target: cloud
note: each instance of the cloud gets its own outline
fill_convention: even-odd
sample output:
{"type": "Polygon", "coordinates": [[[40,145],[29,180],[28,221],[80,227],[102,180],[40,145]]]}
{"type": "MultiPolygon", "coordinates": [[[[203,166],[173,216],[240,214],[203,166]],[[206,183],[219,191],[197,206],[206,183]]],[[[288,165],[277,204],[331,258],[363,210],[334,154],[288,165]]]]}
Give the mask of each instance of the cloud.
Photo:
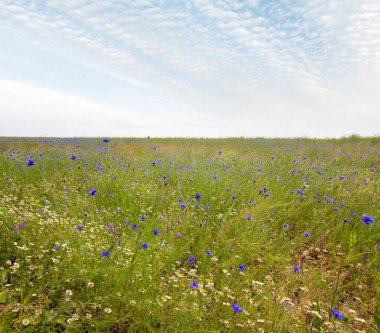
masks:
{"type": "MultiPolygon", "coordinates": [[[[335,133],[355,132],[358,127],[358,120],[379,115],[380,97],[380,6],[377,1],[368,0],[336,1],[318,0],[286,2],[280,1],[264,1],[196,0],[185,2],[151,1],[63,1],[54,0],[44,3],[21,3],[7,2],[0,4],[1,28],[46,49],[46,57],[54,52],[83,71],[97,71],[108,77],[124,89],[136,90],[136,95],[158,103],[127,103],[125,98],[119,93],[120,106],[112,102],[105,104],[122,109],[126,103],[137,112],[152,115],[152,110],[143,110],[143,106],[152,107],[165,116],[198,118],[216,123],[218,118],[224,120],[215,127],[223,128],[220,133],[237,133],[247,126],[245,133],[251,128],[258,133],[274,135],[288,132],[285,127],[299,133],[299,125],[304,126],[305,133],[327,133],[322,121],[308,121],[331,114],[332,119],[340,119],[345,114],[344,127],[335,133]],[[316,131],[313,126],[320,123],[316,131]]],[[[66,93],[80,96],[81,92],[64,88],[66,93]]],[[[376,133],[375,127],[368,123],[367,133],[376,133]]],[[[39,82],[29,82],[29,86],[34,84],[48,86],[41,78],[39,82]]],[[[103,91],[96,91],[92,99],[97,100],[103,91]]],[[[336,135],[332,128],[327,135],[336,135]]]]}

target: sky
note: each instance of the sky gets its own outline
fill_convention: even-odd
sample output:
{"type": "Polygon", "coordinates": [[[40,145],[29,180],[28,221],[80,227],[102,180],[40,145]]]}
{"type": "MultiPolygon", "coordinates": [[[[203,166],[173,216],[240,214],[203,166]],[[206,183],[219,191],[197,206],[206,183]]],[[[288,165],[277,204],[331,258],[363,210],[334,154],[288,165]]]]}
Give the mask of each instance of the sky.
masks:
{"type": "Polygon", "coordinates": [[[365,136],[380,135],[380,0],[275,0],[97,0],[44,0],[36,1],[0,0],[0,136],[58,136],[161,137],[337,137],[355,134],[365,136]]]}

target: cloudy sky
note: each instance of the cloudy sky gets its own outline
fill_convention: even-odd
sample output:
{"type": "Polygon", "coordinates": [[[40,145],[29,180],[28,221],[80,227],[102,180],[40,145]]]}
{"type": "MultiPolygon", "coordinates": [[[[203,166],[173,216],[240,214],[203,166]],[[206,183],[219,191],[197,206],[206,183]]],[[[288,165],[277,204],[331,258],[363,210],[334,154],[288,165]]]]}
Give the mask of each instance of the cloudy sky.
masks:
{"type": "Polygon", "coordinates": [[[262,0],[85,0],[0,1],[0,136],[174,136],[219,137],[223,136],[272,137],[286,136],[335,137],[352,134],[369,135],[380,134],[380,0],[306,0],[302,1],[262,0]]]}

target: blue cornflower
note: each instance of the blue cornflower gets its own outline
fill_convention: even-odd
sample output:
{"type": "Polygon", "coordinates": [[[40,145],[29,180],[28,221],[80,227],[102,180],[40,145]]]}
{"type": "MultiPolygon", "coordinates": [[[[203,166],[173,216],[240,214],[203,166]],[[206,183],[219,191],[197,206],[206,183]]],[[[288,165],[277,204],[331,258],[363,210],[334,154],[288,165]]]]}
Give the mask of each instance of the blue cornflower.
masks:
{"type": "Polygon", "coordinates": [[[58,246],[54,246],[56,247],[54,248],[56,252],[57,251],[60,250],[60,246],[56,245],[58,246]]]}
{"type": "Polygon", "coordinates": [[[239,271],[244,272],[246,271],[246,269],[245,265],[241,264],[239,264],[238,267],[239,271]]]}
{"type": "Polygon", "coordinates": [[[270,197],[270,194],[269,193],[265,193],[264,196],[266,198],[270,197]]]}
{"type": "Polygon", "coordinates": [[[141,215],[143,216],[139,216],[141,217],[139,218],[141,221],[145,221],[146,220],[146,216],[145,215],[141,215]]]}
{"type": "Polygon", "coordinates": [[[154,228],[153,233],[154,235],[158,235],[159,234],[159,230],[155,229],[154,228]]]}
{"type": "Polygon", "coordinates": [[[152,166],[156,166],[157,163],[154,161],[152,162],[151,163],[152,166]]]}
{"type": "Polygon", "coordinates": [[[368,214],[363,214],[361,218],[361,221],[365,224],[367,225],[371,224],[375,222],[374,218],[368,214]]]}
{"type": "Polygon", "coordinates": [[[334,317],[339,320],[343,320],[345,319],[344,315],[337,310],[338,309],[333,309],[331,313],[333,316],[334,317]]]}
{"type": "Polygon", "coordinates": [[[196,261],[195,257],[194,256],[190,256],[188,260],[189,265],[190,264],[194,264],[196,261]]]}
{"type": "Polygon", "coordinates": [[[177,238],[181,238],[182,236],[182,234],[181,233],[177,233],[176,236],[177,238]]]}
{"type": "Polygon", "coordinates": [[[288,230],[290,226],[289,224],[284,224],[284,230],[288,230]]]}
{"type": "Polygon", "coordinates": [[[148,249],[148,247],[149,247],[147,243],[143,243],[141,246],[142,249],[148,249]]]}
{"type": "Polygon", "coordinates": [[[110,141],[110,139],[106,138],[104,138],[103,141],[103,143],[109,143],[110,141]]]}
{"type": "Polygon", "coordinates": [[[250,215],[246,217],[246,220],[251,221],[253,220],[251,219],[253,219],[251,215],[250,215]]]}
{"type": "Polygon", "coordinates": [[[135,224],[133,224],[129,227],[132,229],[133,229],[133,230],[138,228],[139,227],[135,224]]]}
{"type": "Polygon", "coordinates": [[[213,252],[208,250],[205,251],[207,256],[212,256],[213,254],[213,252]]]}
{"type": "Polygon", "coordinates": [[[190,288],[194,289],[199,287],[198,286],[198,285],[195,280],[193,281],[191,281],[190,284],[190,288]]]}
{"type": "Polygon", "coordinates": [[[238,305],[235,303],[234,304],[233,302],[232,307],[235,313],[241,313],[243,311],[242,307],[238,305]]]}
{"type": "Polygon", "coordinates": [[[181,209],[185,209],[186,207],[186,205],[182,203],[181,202],[180,207],[181,209]]]}
{"type": "Polygon", "coordinates": [[[346,223],[350,223],[350,219],[349,218],[345,218],[344,221],[346,223]]]}
{"type": "Polygon", "coordinates": [[[72,155],[70,159],[72,160],[76,160],[77,156],[76,155],[72,155]]]}
{"type": "Polygon", "coordinates": [[[35,163],[33,159],[31,158],[30,158],[27,163],[27,167],[30,167],[35,165],[35,163]]]}
{"type": "Polygon", "coordinates": [[[83,230],[84,226],[76,226],[76,230],[81,231],[83,230]]]}
{"type": "Polygon", "coordinates": [[[295,273],[300,274],[301,272],[300,268],[296,265],[294,265],[293,268],[295,272],[295,273]]]}
{"type": "Polygon", "coordinates": [[[92,188],[89,190],[90,194],[89,192],[90,196],[97,196],[97,190],[92,188]]]}
{"type": "Polygon", "coordinates": [[[224,151],[221,149],[218,150],[219,155],[221,155],[224,151]]]}
{"type": "Polygon", "coordinates": [[[311,237],[311,233],[310,233],[307,231],[305,231],[304,234],[305,238],[307,238],[311,237]]]}
{"type": "Polygon", "coordinates": [[[232,195],[231,199],[232,197],[232,200],[234,200],[236,199],[236,195],[232,195]]]}
{"type": "Polygon", "coordinates": [[[101,253],[102,257],[109,258],[110,254],[110,251],[102,251],[101,253]]]}
{"type": "Polygon", "coordinates": [[[196,194],[194,198],[196,198],[194,199],[198,201],[202,198],[201,194],[197,193],[199,194],[196,194]]]}

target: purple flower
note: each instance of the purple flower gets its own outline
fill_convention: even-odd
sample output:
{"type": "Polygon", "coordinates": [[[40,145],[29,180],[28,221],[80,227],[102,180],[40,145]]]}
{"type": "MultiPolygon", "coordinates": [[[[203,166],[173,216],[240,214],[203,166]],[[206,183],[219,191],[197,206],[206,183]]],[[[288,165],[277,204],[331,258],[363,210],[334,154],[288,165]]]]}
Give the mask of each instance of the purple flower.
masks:
{"type": "Polygon", "coordinates": [[[57,251],[60,250],[60,246],[56,245],[58,246],[54,246],[56,247],[54,248],[56,252],[57,251]]]}
{"type": "Polygon", "coordinates": [[[239,271],[244,272],[246,271],[246,269],[245,265],[241,264],[239,264],[238,267],[239,271]]]}
{"type": "Polygon", "coordinates": [[[76,230],[81,231],[83,230],[84,226],[76,226],[76,230]]]}
{"type": "Polygon", "coordinates": [[[284,230],[288,230],[290,226],[289,224],[284,224],[284,230]]]}
{"type": "Polygon", "coordinates": [[[213,254],[213,252],[208,250],[205,251],[207,256],[212,256],[213,254]]]}
{"type": "Polygon", "coordinates": [[[197,193],[199,194],[196,194],[194,198],[196,198],[194,199],[198,201],[202,198],[201,194],[197,193]]]}
{"type": "Polygon", "coordinates": [[[104,138],[103,141],[103,143],[109,143],[110,141],[110,139],[106,138],[104,138]]]}
{"type": "Polygon", "coordinates": [[[182,203],[181,205],[180,203],[180,208],[183,209],[187,208],[186,207],[186,205],[182,203]]]}
{"type": "Polygon", "coordinates": [[[159,230],[155,229],[154,228],[153,233],[154,235],[158,235],[159,234],[159,230]]]}
{"type": "Polygon", "coordinates": [[[219,155],[221,155],[224,151],[221,149],[218,150],[219,155]]]}
{"type": "Polygon", "coordinates": [[[176,236],[177,238],[181,238],[182,236],[182,234],[181,233],[177,233],[176,236]]]}
{"type": "Polygon", "coordinates": [[[364,224],[368,225],[374,223],[375,221],[373,217],[368,214],[363,214],[361,218],[361,220],[363,223],[364,224]]]}
{"type": "Polygon", "coordinates": [[[133,229],[133,230],[138,228],[139,227],[135,224],[133,224],[129,227],[132,229],[133,229]]]}
{"type": "Polygon", "coordinates": [[[253,220],[251,219],[253,219],[251,215],[250,215],[246,217],[246,220],[251,221],[253,220]]]}
{"type": "Polygon", "coordinates": [[[148,247],[149,247],[147,243],[143,243],[141,246],[142,249],[148,249],[148,247]]]}
{"type": "Polygon", "coordinates": [[[114,233],[115,231],[113,225],[111,223],[107,223],[106,226],[107,230],[111,233],[114,233]]]}
{"type": "Polygon", "coordinates": [[[334,317],[339,320],[343,320],[345,319],[344,315],[337,310],[338,309],[333,309],[331,313],[333,316],[334,317]]]}
{"type": "Polygon", "coordinates": [[[344,221],[346,223],[350,223],[350,219],[349,218],[345,218],[344,221]]]}
{"type": "Polygon", "coordinates": [[[196,261],[195,257],[194,256],[190,256],[188,260],[189,265],[190,264],[194,264],[196,261]]]}
{"type": "Polygon", "coordinates": [[[235,303],[234,304],[233,302],[232,307],[234,311],[234,313],[241,313],[243,311],[242,307],[238,305],[235,303]]]}
{"type": "Polygon", "coordinates": [[[76,155],[72,155],[70,159],[72,160],[76,160],[77,156],[76,155]]]}
{"type": "Polygon", "coordinates": [[[144,215],[140,216],[140,220],[143,221],[147,220],[146,219],[146,217],[147,216],[144,215]]]}
{"type": "Polygon", "coordinates": [[[295,273],[300,274],[301,272],[300,268],[296,265],[294,265],[293,268],[295,272],[295,273]]]}
{"type": "Polygon", "coordinates": [[[19,232],[19,227],[17,224],[13,226],[12,230],[17,233],[19,232]]]}
{"type": "Polygon", "coordinates": [[[198,285],[195,280],[194,280],[190,282],[190,288],[194,289],[199,287],[198,286],[198,285]]]}
{"type": "Polygon", "coordinates": [[[305,231],[304,234],[305,238],[307,238],[311,237],[311,233],[310,233],[307,231],[305,231]]]}
{"type": "Polygon", "coordinates": [[[102,257],[107,258],[109,258],[110,254],[110,251],[102,251],[101,253],[102,257]]]}
{"type": "Polygon", "coordinates": [[[35,165],[35,163],[33,159],[31,158],[30,158],[27,163],[27,167],[30,167],[35,165]]]}

